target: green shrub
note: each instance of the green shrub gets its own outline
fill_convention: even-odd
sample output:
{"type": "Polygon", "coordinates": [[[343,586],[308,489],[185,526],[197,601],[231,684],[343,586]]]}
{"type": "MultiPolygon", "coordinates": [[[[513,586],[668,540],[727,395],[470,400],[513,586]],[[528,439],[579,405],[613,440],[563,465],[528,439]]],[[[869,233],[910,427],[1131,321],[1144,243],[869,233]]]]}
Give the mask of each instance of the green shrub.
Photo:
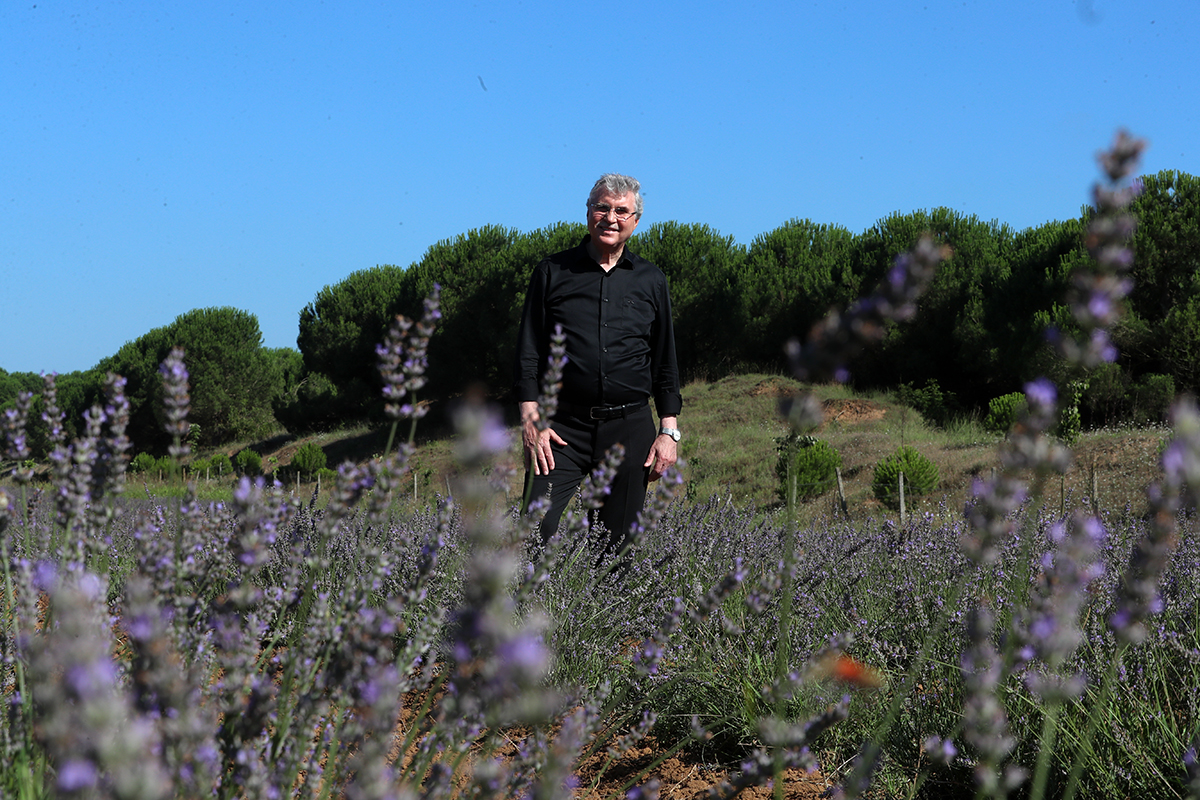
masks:
{"type": "Polygon", "coordinates": [[[223,453],[217,453],[209,458],[209,468],[213,477],[218,477],[232,474],[234,470],[233,464],[229,456],[223,453]]]}
{"type": "Polygon", "coordinates": [[[1171,375],[1157,374],[1147,374],[1138,380],[1133,388],[1133,398],[1132,423],[1141,425],[1162,423],[1167,420],[1170,408],[1175,398],[1176,390],[1175,380],[1171,375]]]}
{"type": "Polygon", "coordinates": [[[262,469],[262,460],[261,455],[248,448],[240,451],[234,457],[233,462],[236,467],[243,475],[252,476],[260,474],[262,469]]]}
{"type": "Polygon", "coordinates": [[[293,457],[292,464],[302,475],[311,475],[326,467],[327,457],[322,448],[314,442],[309,441],[301,445],[293,457]]]}
{"type": "Polygon", "coordinates": [[[147,452],[140,452],[131,461],[128,466],[128,471],[132,473],[141,473],[151,471],[154,469],[156,462],[155,458],[147,452]]]}
{"type": "Polygon", "coordinates": [[[337,471],[326,467],[316,470],[315,477],[323,482],[328,483],[336,479],[338,475],[337,471]]]}
{"type": "Polygon", "coordinates": [[[939,482],[939,473],[935,464],[911,446],[905,445],[891,455],[882,460],[875,468],[872,486],[874,496],[886,506],[894,510],[899,508],[899,476],[903,472],[905,483],[905,500],[934,491],[939,482]]]}
{"type": "Polygon", "coordinates": [[[203,478],[207,474],[211,468],[211,459],[202,457],[194,459],[188,466],[188,469],[192,474],[203,478]]]}
{"type": "Polygon", "coordinates": [[[796,498],[800,500],[813,499],[823,494],[836,484],[836,470],[842,466],[841,455],[828,443],[811,436],[794,434],[775,439],[779,455],[776,467],[776,473],[780,483],[779,494],[784,503],[788,501],[790,484],[793,479],[796,487],[796,498]]]}
{"type": "Polygon", "coordinates": [[[897,390],[897,400],[917,410],[925,420],[940,427],[946,426],[959,411],[955,394],[943,391],[935,379],[926,379],[925,387],[918,389],[913,384],[901,383],[897,390]]]}
{"type": "Polygon", "coordinates": [[[1073,445],[1077,441],[1082,425],[1082,418],[1080,410],[1080,404],[1083,394],[1088,390],[1088,380],[1076,380],[1069,383],[1060,398],[1059,418],[1054,432],[1062,442],[1068,445],[1073,445]]]}
{"type": "Polygon", "coordinates": [[[1000,435],[1005,435],[1009,432],[1020,415],[1026,411],[1028,406],[1025,394],[1021,392],[1014,392],[994,398],[989,403],[989,412],[984,421],[984,428],[990,432],[1000,435]]]}

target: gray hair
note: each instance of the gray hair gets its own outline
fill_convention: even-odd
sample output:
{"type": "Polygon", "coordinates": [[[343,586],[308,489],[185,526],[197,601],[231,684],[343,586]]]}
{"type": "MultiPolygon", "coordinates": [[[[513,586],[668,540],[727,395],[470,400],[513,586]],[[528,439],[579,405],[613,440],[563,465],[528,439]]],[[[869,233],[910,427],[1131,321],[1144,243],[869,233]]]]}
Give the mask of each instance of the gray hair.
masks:
{"type": "Polygon", "coordinates": [[[599,194],[608,193],[619,196],[629,193],[634,194],[636,203],[634,211],[638,220],[642,215],[644,206],[639,181],[633,177],[614,173],[606,173],[601,176],[593,186],[589,194],[587,203],[589,208],[599,194]]]}

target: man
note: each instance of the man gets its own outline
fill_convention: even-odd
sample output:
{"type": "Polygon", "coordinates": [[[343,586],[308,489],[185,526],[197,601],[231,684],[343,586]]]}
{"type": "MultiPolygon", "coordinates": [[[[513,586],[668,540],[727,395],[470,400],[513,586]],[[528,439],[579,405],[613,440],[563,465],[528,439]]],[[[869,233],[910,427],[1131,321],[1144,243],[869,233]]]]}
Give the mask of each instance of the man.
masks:
{"type": "Polygon", "coordinates": [[[608,551],[622,550],[645,499],[648,482],[659,478],[677,459],[677,418],[682,406],[667,280],[660,269],[624,248],[644,212],[639,181],[625,175],[605,174],[594,185],[587,200],[587,235],[579,246],[546,258],[534,270],[526,296],[518,342],[515,393],[520,406],[526,462],[532,478],[532,498],[550,494],[550,506],[540,528],[544,543],[557,529],[561,515],[582,480],[600,463],[609,447],[621,442],[626,454],[597,518],[608,532],[608,551]],[[537,400],[541,378],[547,367],[551,334],[559,324],[565,335],[567,356],[558,408],[548,428],[538,432],[537,400]],[[652,396],[661,424],[656,428],[648,401],[652,396]]]}

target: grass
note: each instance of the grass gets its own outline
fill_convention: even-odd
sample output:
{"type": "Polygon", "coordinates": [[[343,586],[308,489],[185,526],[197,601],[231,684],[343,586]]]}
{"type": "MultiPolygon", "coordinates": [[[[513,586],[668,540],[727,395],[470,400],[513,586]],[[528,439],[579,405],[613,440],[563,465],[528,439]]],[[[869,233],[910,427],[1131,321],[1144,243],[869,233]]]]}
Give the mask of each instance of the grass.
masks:
{"type": "MultiPolygon", "coordinates": [[[[684,386],[680,457],[685,463],[686,499],[699,502],[715,496],[739,506],[748,504],[763,513],[781,508],[777,487],[775,439],[788,431],[777,410],[780,399],[804,388],[810,389],[826,408],[826,422],[815,434],[841,453],[843,482],[850,518],[863,519],[887,513],[870,491],[875,464],[904,444],[911,444],[937,465],[941,478],[939,490],[909,506],[918,512],[945,507],[960,510],[976,477],[987,477],[996,466],[996,436],[985,431],[977,419],[965,416],[939,428],[888,393],[857,394],[842,385],[805,386],[787,376],[749,373],[684,386]]],[[[1091,504],[1094,474],[1099,504],[1136,516],[1146,512],[1144,489],[1158,473],[1157,459],[1167,432],[1159,428],[1086,430],[1076,444],[1073,468],[1048,488],[1048,502],[1064,509],[1091,504]]],[[[388,430],[362,424],[333,431],[299,437],[283,434],[258,442],[237,442],[219,449],[229,456],[248,446],[263,455],[264,469],[280,469],[280,480],[289,491],[306,498],[316,489],[316,480],[299,481],[287,468],[298,446],[313,440],[325,450],[331,468],[345,460],[361,463],[382,453],[388,430]]],[[[448,495],[456,471],[451,432],[434,428],[418,438],[405,498],[415,510],[448,495]]],[[[142,475],[130,476],[133,487],[144,484],[149,494],[175,497],[184,491],[179,482],[142,475]]],[[[802,524],[837,508],[836,490],[799,507],[798,518],[802,524]]],[[[197,480],[198,495],[205,500],[230,500],[232,480],[197,480]]],[[[508,489],[512,503],[520,496],[520,468],[508,489]]],[[[519,467],[520,455],[515,446],[508,463],[519,467]]],[[[197,451],[196,456],[211,456],[217,449],[197,451]]]]}

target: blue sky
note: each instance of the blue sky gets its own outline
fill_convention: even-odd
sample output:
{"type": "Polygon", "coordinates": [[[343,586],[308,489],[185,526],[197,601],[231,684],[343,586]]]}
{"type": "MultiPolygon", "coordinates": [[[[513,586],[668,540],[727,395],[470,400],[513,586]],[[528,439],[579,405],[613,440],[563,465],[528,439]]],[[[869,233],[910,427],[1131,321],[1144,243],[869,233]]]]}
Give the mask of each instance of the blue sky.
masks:
{"type": "Polygon", "coordinates": [[[299,312],[322,287],[376,264],[410,265],[436,242],[491,223],[528,231],[562,220],[582,220],[585,194],[599,173],[618,170],[639,177],[647,197],[643,227],[665,220],[704,223],[745,244],[795,217],[864,230],[891,212],[945,206],[1020,229],[1077,215],[1097,174],[1094,157],[1122,126],[1151,142],[1142,172],[1174,169],[1200,175],[1200,72],[1195,65],[1200,5],[1192,0],[899,0],[588,3],[535,0],[426,3],[298,0],[282,3],[6,0],[0,7],[0,279],[3,290],[1,369],[38,372],[84,370],[131,340],[193,308],[231,305],[257,315],[267,347],[295,346],[299,312]]]}

